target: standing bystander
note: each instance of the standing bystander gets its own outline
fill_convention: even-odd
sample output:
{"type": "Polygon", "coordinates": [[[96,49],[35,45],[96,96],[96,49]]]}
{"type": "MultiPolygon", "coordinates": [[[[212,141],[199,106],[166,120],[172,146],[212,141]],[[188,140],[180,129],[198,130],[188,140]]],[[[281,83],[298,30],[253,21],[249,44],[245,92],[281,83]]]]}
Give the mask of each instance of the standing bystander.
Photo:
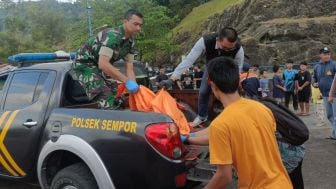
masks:
{"type": "Polygon", "coordinates": [[[311,80],[311,75],[309,71],[307,69],[307,62],[304,61],[300,63],[300,69],[297,75],[296,86],[296,87],[298,91],[297,96],[298,94],[298,99],[300,107],[300,113],[297,115],[301,115],[305,116],[309,115],[309,105],[311,93],[311,86],[310,88],[311,80]]]}
{"type": "Polygon", "coordinates": [[[260,70],[259,76],[259,80],[262,96],[263,97],[268,97],[270,95],[269,86],[269,78],[268,80],[266,73],[267,75],[266,70],[260,70]]]}
{"type": "Polygon", "coordinates": [[[261,96],[261,92],[259,80],[257,75],[252,72],[250,72],[250,66],[248,63],[244,63],[243,65],[242,72],[240,75],[240,79],[241,93],[244,97],[252,99],[253,98],[261,96]]]}
{"type": "Polygon", "coordinates": [[[279,66],[280,65],[274,65],[273,68],[274,75],[273,78],[273,98],[279,103],[283,104],[284,102],[284,98],[286,90],[285,86],[284,88],[284,83],[282,77],[281,70],[279,66]]]}
{"type": "Polygon", "coordinates": [[[287,59],[286,66],[288,68],[283,71],[283,76],[284,84],[286,89],[285,94],[285,105],[288,109],[289,107],[289,103],[292,96],[292,99],[294,111],[297,111],[298,109],[298,105],[296,92],[295,85],[295,79],[298,72],[296,71],[298,70],[293,69],[293,60],[289,59],[288,61],[287,59]]]}
{"type": "MultiPolygon", "coordinates": [[[[258,76],[259,78],[260,69],[259,68],[259,64],[254,64],[253,63],[251,72],[258,76]]],[[[247,57],[246,55],[247,59],[249,59],[248,55],[247,57]]]]}
{"type": "Polygon", "coordinates": [[[320,61],[315,65],[314,70],[313,85],[314,87],[318,87],[320,91],[322,94],[324,107],[326,112],[327,117],[330,123],[332,128],[331,133],[332,134],[326,138],[336,140],[336,122],[334,117],[336,114],[336,102],[334,94],[333,93],[330,97],[330,91],[336,71],[336,64],[335,62],[331,60],[331,53],[329,49],[330,48],[325,47],[321,49],[320,50],[320,61]]]}
{"type": "Polygon", "coordinates": [[[165,72],[165,67],[164,69],[163,67],[159,69],[159,75],[157,75],[157,77],[155,79],[156,86],[160,87],[160,82],[168,79],[168,77],[165,72]]]}
{"type": "Polygon", "coordinates": [[[194,89],[199,89],[201,85],[202,75],[203,77],[203,72],[200,67],[199,65],[195,65],[194,68],[194,89]]]}
{"type": "Polygon", "coordinates": [[[181,76],[181,80],[179,81],[178,82],[179,88],[182,89],[193,89],[193,74],[188,71],[190,70],[186,70],[185,73],[184,72],[181,76]]]}

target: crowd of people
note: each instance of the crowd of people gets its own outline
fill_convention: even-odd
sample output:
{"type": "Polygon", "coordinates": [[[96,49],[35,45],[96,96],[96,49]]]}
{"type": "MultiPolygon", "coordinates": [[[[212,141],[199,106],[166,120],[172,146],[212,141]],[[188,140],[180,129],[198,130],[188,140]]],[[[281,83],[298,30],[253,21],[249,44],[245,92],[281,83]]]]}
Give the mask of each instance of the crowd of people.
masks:
{"type": "Polygon", "coordinates": [[[288,108],[290,108],[290,101],[292,104],[292,110],[300,116],[306,116],[310,115],[310,104],[313,100],[312,90],[316,90],[313,88],[318,88],[322,98],[323,97],[324,104],[328,119],[331,120],[333,99],[335,95],[335,85],[331,86],[335,70],[334,62],[330,58],[330,50],[326,47],[319,50],[320,61],[315,65],[313,69],[309,70],[308,63],[305,61],[300,62],[298,70],[293,68],[293,60],[290,59],[286,61],[284,69],[279,65],[273,65],[272,70],[261,70],[257,67],[250,68],[249,64],[244,63],[240,79],[241,83],[242,94],[248,98],[259,97],[271,97],[288,108]]]}
{"type": "Polygon", "coordinates": [[[260,96],[261,97],[271,97],[275,99],[279,103],[284,104],[288,108],[291,101],[293,106],[293,111],[297,113],[297,115],[302,116],[306,116],[310,114],[309,105],[311,98],[311,87],[312,79],[311,74],[308,69],[308,64],[304,61],[300,62],[299,66],[299,70],[293,69],[293,60],[289,59],[286,62],[284,71],[281,66],[277,65],[273,65],[272,69],[273,77],[269,70],[257,70],[249,69],[249,64],[244,64],[243,69],[241,76],[241,87],[244,92],[245,97],[251,98],[260,96]]]}
{"type": "MultiPolygon", "coordinates": [[[[200,65],[195,65],[192,70],[188,69],[181,75],[179,79],[176,80],[173,84],[172,88],[181,90],[186,89],[198,90],[200,88],[202,76],[203,76],[203,70],[200,65]]],[[[161,82],[169,79],[168,75],[167,77],[166,69],[163,67],[162,66],[159,70],[159,74],[155,77],[155,86],[161,87],[160,84],[161,82]]]]}
{"type": "MultiPolygon", "coordinates": [[[[217,166],[217,171],[205,188],[213,189],[218,188],[224,188],[231,182],[233,169],[238,175],[239,188],[255,188],[304,189],[301,170],[304,148],[302,148],[299,164],[289,170],[284,161],[279,147],[280,143],[276,135],[276,122],[271,110],[257,101],[252,99],[256,96],[264,97],[269,96],[288,107],[291,99],[293,103],[293,108],[301,116],[309,115],[309,105],[311,94],[311,86],[318,87],[322,94],[325,110],[332,127],[331,135],[326,138],[336,140],[336,121],[334,116],[336,112],[336,64],[331,60],[329,48],[325,47],[320,50],[320,62],[314,66],[313,78],[308,70],[306,62],[300,62],[300,70],[293,69],[293,61],[288,59],[284,72],[278,64],[273,66],[273,78],[269,77],[266,70],[259,71],[256,65],[250,70],[250,65],[244,62],[244,51],[235,28],[223,27],[216,33],[206,34],[199,39],[186,57],[175,69],[172,76],[168,77],[162,68],[156,79],[158,85],[168,80],[177,82],[180,89],[199,89],[198,108],[198,115],[190,126],[196,126],[207,120],[209,99],[211,92],[220,101],[225,109],[210,124],[208,128],[188,136],[181,136],[181,141],[187,144],[195,144],[210,145],[210,163],[217,166]],[[189,69],[201,55],[205,55],[206,63],[203,71],[199,66],[195,66],[192,74],[189,69]]],[[[144,20],[143,16],[139,11],[132,9],[125,13],[122,26],[105,29],[89,40],[79,51],[73,70],[73,77],[77,78],[85,90],[89,98],[97,101],[101,108],[108,109],[114,106],[115,86],[106,80],[106,75],[125,83],[126,89],[131,93],[135,94],[140,90],[135,78],[133,68],[134,52],[133,48],[135,35],[140,32],[144,20]],[[125,59],[126,74],[122,73],[113,66],[113,62],[120,59],[125,59]]]]}

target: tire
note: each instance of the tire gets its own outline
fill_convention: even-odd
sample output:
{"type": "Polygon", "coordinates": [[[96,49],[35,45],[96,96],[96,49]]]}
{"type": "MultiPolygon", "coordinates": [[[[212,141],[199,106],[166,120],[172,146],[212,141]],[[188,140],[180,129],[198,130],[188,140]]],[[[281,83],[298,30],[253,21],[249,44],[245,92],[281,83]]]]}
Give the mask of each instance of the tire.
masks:
{"type": "Polygon", "coordinates": [[[98,186],[96,182],[94,177],[88,167],[83,163],[77,163],[72,165],[71,165],[60,170],[52,180],[51,189],[98,189],[98,186]]]}

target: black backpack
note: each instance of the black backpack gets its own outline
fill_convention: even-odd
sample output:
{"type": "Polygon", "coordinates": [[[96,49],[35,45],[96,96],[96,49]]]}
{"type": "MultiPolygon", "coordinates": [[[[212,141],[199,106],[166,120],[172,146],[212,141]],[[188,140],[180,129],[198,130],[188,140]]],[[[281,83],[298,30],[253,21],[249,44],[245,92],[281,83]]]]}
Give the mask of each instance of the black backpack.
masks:
{"type": "Polygon", "coordinates": [[[309,139],[309,132],[308,128],[302,120],[290,110],[286,107],[273,99],[269,98],[265,97],[267,98],[262,98],[256,99],[263,104],[271,110],[274,116],[276,123],[276,129],[282,136],[281,141],[286,142],[295,146],[301,145],[302,144],[309,139]]]}

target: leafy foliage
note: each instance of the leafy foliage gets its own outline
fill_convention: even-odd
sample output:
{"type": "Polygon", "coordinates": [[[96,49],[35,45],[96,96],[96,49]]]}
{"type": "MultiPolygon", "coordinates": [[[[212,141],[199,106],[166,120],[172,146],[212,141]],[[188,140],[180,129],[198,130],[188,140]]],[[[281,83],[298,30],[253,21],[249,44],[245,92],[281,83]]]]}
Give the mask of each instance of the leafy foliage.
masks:
{"type": "Polygon", "coordinates": [[[61,49],[67,49],[68,44],[66,36],[68,32],[65,16],[69,14],[63,4],[59,3],[55,0],[44,0],[40,2],[24,2],[20,4],[12,4],[8,3],[3,5],[7,10],[6,14],[7,14],[3,21],[4,25],[4,30],[0,34],[0,38],[2,46],[0,48],[1,62],[5,62],[7,57],[12,54],[27,52],[50,52],[61,49]]]}
{"type": "Polygon", "coordinates": [[[160,5],[156,2],[151,0],[115,0],[111,1],[101,0],[77,0],[74,4],[66,3],[60,3],[55,0],[42,0],[38,2],[29,1],[15,4],[8,0],[3,0],[0,5],[0,13],[5,13],[4,24],[3,30],[0,33],[0,41],[2,45],[0,48],[0,61],[4,62],[8,56],[16,53],[29,52],[50,52],[58,50],[75,51],[88,39],[88,10],[91,11],[93,34],[98,33],[102,28],[116,26],[122,24],[123,14],[128,8],[135,8],[141,11],[144,15],[145,19],[145,23],[140,34],[137,38],[136,45],[141,60],[157,64],[170,63],[170,54],[179,50],[179,45],[173,44],[168,34],[173,27],[178,23],[178,16],[169,16],[170,10],[166,7],[160,5]],[[92,8],[87,10],[88,5],[92,8]]]}

